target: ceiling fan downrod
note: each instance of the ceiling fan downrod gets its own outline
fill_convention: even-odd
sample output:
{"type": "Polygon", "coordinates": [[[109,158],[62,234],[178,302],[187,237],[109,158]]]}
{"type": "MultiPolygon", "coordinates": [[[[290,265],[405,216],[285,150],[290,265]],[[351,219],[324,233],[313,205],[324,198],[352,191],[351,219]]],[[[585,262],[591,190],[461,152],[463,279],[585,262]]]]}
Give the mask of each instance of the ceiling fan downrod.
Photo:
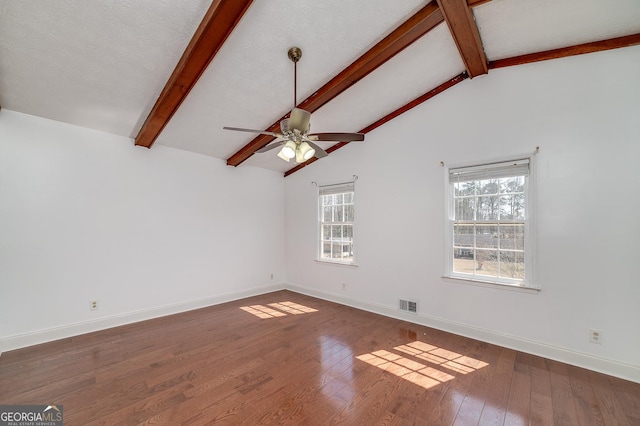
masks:
{"type": "Polygon", "coordinates": [[[300,59],[302,55],[301,49],[297,47],[293,47],[289,49],[288,54],[289,59],[294,63],[294,85],[293,104],[293,108],[296,108],[297,104],[297,63],[300,59]]]}

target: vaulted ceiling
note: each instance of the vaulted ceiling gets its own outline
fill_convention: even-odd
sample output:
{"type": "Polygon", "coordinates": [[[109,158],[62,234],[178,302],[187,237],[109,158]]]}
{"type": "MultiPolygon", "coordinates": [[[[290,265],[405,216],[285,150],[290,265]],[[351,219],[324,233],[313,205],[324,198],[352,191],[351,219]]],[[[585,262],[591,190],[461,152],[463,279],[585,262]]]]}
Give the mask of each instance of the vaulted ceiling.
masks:
{"type": "MultiPolygon", "coordinates": [[[[232,166],[252,165],[291,174],[299,168],[276,157],[277,151],[254,155],[254,151],[274,140],[270,137],[223,130],[223,125],[273,131],[293,107],[293,65],[287,57],[288,48],[298,45],[304,53],[297,67],[297,105],[312,112],[312,132],[368,132],[467,78],[481,78],[496,68],[640,44],[640,0],[417,0],[350,0],[193,0],[186,2],[167,0],[112,1],[108,0],[0,0],[0,105],[4,108],[133,138],[137,146],[150,147],[165,145],[222,159],[232,166]]],[[[345,143],[322,145],[331,154],[345,143]]]]}

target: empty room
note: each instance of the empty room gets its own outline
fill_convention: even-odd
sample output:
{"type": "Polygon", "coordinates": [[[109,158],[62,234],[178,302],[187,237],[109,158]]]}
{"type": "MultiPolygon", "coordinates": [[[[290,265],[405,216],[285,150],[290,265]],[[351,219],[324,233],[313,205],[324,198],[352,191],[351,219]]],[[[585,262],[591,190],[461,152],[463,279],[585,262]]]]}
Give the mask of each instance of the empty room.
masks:
{"type": "Polygon", "coordinates": [[[0,425],[288,424],[293,425],[640,425],[640,281],[633,265],[640,264],[640,0],[324,0],[122,0],[0,0],[0,425]]]}

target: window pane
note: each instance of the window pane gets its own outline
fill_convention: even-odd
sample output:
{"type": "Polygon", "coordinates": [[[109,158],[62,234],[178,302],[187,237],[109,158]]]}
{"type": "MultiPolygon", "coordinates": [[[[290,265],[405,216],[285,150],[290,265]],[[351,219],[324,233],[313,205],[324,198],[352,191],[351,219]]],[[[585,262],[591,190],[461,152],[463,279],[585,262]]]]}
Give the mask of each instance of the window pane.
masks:
{"type": "Polygon", "coordinates": [[[354,205],[346,205],[344,208],[344,221],[347,222],[353,222],[354,220],[354,205]]]}
{"type": "Polygon", "coordinates": [[[476,220],[498,220],[500,211],[499,207],[500,197],[496,195],[492,195],[488,196],[479,196],[477,199],[476,216],[476,220]]]}
{"type": "Polygon", "coordinates": [[[476,264],[476,269],[475,273],[478,275],[496,277],[498,276],[497,250],[489,250],[477,249],[476,252],[476,258],[475,256],[476,264]]]}
{"type": "Polygon", "coordinates": [[[332,238],[335,239],[341,239],[342,237],[342,226],[340,225],[333,225],[332,228],[332,238]]]}
{"type": "Polygon", "coordinates": [[[489,180],[483,180],[477,181],[477,191],[478,195],[482,194],[483,195],[497,195],[499,190],[499,179],[491,179],[489,180]]]}
{"type": "Polygon", "coordinates": [[[520,250],[524,250],[524,224],[518,225],[500,225],[500,247],[503,249],[520,250]]]}
{"type": "Polygon", "coordinates": [[[330,240],[331,236],[331,226],[329,225],[322,225],[322,239],[325,240],[330,240]]]}
{"type": "Polygon", "coordinates": [[[498,248],[498,226],[494,225],[489,225],[477,224],[476,227],[476,247],[481,248],[498,248]]]}
{"type": "Polygon", "coordinates": [[[525,211],[524,206],[524,194],[508,194],[500,197],[500,216],[502,220],[523,220],[525,211]]]}
{"type": "Polygon", "coordinates": [[[335,197],[334,202],[334,204],[340,205],[338,204],[343,204],[343,195],[345,194],[335,194],[334,197],[335,197]]]}
{"type": "Polygon", "coordinates": [[[330,258],[331,256],[331,243],[327,242],[326,242],[322,244],[323,249],[322,250],[322,257],[330,258]]]}
{"type": "Polygon", "coordinates": [[[459,198],[455,199],[455,206],[454,204],[455,212],[455,220],[474,220],[474,213],[476,206],[475,202],[476,202],[475,198],[471,197],[467,198],[459,198]]]}
{"type": "Polygon", "coordinates": [[[470,274],[474,274],[475,267],[475,263],[472,253],[470,255],[462,257],[454,257],[453,262],[453,271],[457,273],[470,274]]]}
{"type": "Polygon", "coordinates": [[[333,205],[334,203],[334,195],[327,195],[323,197],[324,199],[324,205],[333,205]]]}
{"type": "Polygon", "coordinates": [[[353,192],[349,192],[344,194],[344,203],[347,204],[351,204],[355,201],[353,201],[353,197],[354,193],[353,192]]]}
{"type": "Polygon", "coordinates": [[[336,242],[332,243],[332,255],[331,257],[335,259],[341,259],[341,255],[342,247],[341,243],[334,243],[336,242]]]}
{"type": "Polygon", "coordinates": [[[473,225],[454,225],[454,246],[462,248],[454,253],[454,257],[472,257],[472,251],[474,240],[474,229],[473,225]],[[468,250],[464,250],[465,246],[469,248],[468,250]]]}
{"type": "Polygon", "coordinates": [[[500,189],[501,194],[508,194],[513,193],[524,192],[524,176],[516,176],[512,177],[502,178],[499,181],[500,189]]]}
{"type": "Polygon", "coordinates": [[[517,279],[524,279],[525,275],[524,253],[520,252],[516,252],[500,251],[500,275],[501,277],[517,279]]]}
{"type": "Polygon", "coordinates": [[[336,222],[343,222],[344,218],[343,212],[344,210],[344,206],[340,205],[336,205],[338,206],[333,206],[333,221],[336,222]]]}
{"type": "Polygon", "coordinates": [[[353,237],[353,226],[351,225],[344,225],[343,228],[343,237],[345,240],[352,241],[353,237]]]}
{"type": "Polygon", "coordinates": [[[322,213],[323,217],[321,219],[322,222],[331,222],[333,221],[332,216],[332,207],[330,206],[324,206],[323,209],[322,213]]]}
{"type": "Polygon", "coordinates": [[[454,183],[454,192],[455,196],[474,195],[475,193],[476,184],[475,180],[470,182],[454,183]]]}

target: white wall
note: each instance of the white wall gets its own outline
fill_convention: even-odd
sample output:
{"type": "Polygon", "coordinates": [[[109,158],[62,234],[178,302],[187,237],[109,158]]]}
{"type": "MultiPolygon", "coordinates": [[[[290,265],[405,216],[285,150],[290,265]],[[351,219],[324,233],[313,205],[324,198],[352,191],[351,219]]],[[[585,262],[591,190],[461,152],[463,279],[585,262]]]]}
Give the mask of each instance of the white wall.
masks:
{"type": "Polygon", "coordinates": [[[221,160],[161,146],[150,149],[135,147],[129,139],[9,111],[3,109],[0,113],[0,346],[0,351],[163,314],[189,309],[282,287],[284,280],[284,182],[281,174],[251,167],[230,168],[221,160]],[[88,302],[93,299],[99,300],[99,311],[90,311],[88,302]]]}
{"type": "Polygon", "coordinates": [[[640,381],[640,253],[637,244],[640,239],[640,79],[640,46],[498,70],[461,83],[367,135],[365,144],[352,144],[286,179],[287,277],[292,289],[425,324],[640,381]],[[443,281],[443,170],[438,163],[458,164],[533,152],[538,145],[538,260],[539,294],[443,281]],[[358,175],[356,185],[357,269],[316,263],[316,189],[310,182],[329,182],[352,177],[358,175]],[[419,315],[401,315],[396,309],[399,297],[419,300],[419,315]],[[590,327],[603,331],[602,346],[587,341],[590,327]]]}

